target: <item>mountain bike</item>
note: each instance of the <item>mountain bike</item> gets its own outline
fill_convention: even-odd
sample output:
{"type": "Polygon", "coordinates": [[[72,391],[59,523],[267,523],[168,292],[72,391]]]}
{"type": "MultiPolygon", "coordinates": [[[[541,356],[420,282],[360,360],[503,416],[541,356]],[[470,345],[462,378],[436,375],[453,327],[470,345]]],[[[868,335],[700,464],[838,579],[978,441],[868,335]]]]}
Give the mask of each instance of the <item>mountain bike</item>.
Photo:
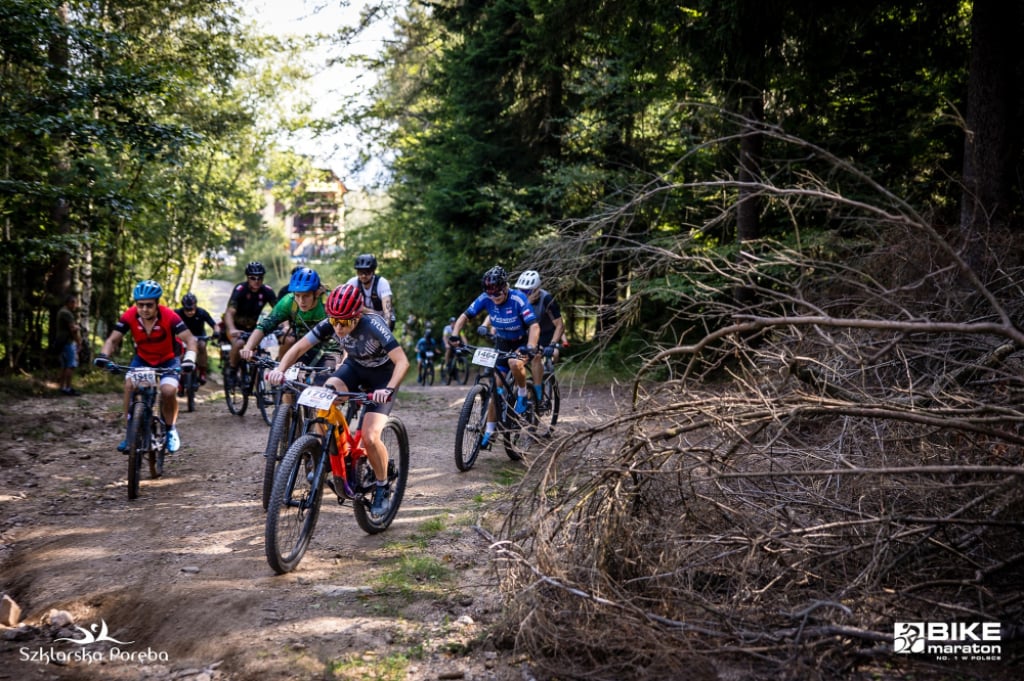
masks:
{"type": "MultiPolygon", "coordinates": [[[[231,342],[221,344],[221,355],[224,377],[225,397],[229,411],[236,416],[243,416],[247,409],[250,396],[254,396],[264,421],[268,426],[272,424],[273,410],[275,402],[275,389],[265,381],[264,370],[256,364],[262,358],[270,359],[270,353],[262,347],[256,348],[256,357],[250,362],[240,360],[234,377],[232,374],[229,362],[231,342]]],[[[241,332],[239,338],[244,341],[250,336],[250,332],[241,332]]]]}
{"type": "Polygon", "coordinates": [[[144,455],[148,460],[150,476],[155,479],[161,477],[166,453],[166,427],[158,412],[160,379],[165,375],[178,374],[180,369],[165,369],[149,367],[133,367],[111,363],[103,367],[112,373],[125,375],[133,387],[125,438],[127,444],[128,472],[128,500],[135,500],[139,493],[142,463],[144,455]]]}
{"type": "Polygon", "coordinates": [[[434,362],[434,350],[425,350],[419,365],[419,370],[417,383],[421,385],[433,385],[435,377],[434,362]]]}
{"type": "Polygon", "coordinates": [[[371,513],[371,499],[376,483],[361,439],[365,405],[372,404],[369,394],[360,392],[338,392],[328,387],[306,386],[299,382],[298,405],[316,409],[316,417],[309,425],[309,431],[292,443],[276,470],[266,519],[265,552],[269,565],[278,574],[289,572],[297,566],[307,549],[318,519],[325,485],[333,490],[340,504],[351,499],[357,524],[368,534],[377,534],[387,529],[395,518],[404,495],[409,467],[409,442],[404,424],[392,415],[386,424],[381,438],[389,453],[388,478],[391,488],[390,504],[385,512],[378,516],[371,513]],[[352,431],[338,401],[345,398],[363,403],[356,429],[352,431]]]}
{"type": "Polygon", "coordinates": [[[535,434],[538,425],[533,387],[528,384],[528,410],[522,415],[514,413],[516,394],[511,369],[502,369],[497,366],[498,360],[521,357],[518,352],[506,352],[487,347],[464,345],[454,349],[459,353],[473,353],[472,364],[486,368],[476,384],[471,388],[464,401],[457,425],[454,455],[457,468],[463,472],[471,469],[478,456],[486,426],[488,407],[497,394],[495,406],[496,429],[488,449],[497,437],[502,439],[506,454],[512,460],[521,460],[529,437],[535,434]]]}
{"type": "MultiPolygon", "coordinates": [[[[198,367],[195,371],[184,373],[181,377],[181,390],[178,394],[186,396],[187,412],[194,412],[195,408],[195,396],[200,386],[199,377],[199,372],[198,367]]],[[[209,340],[211,336],[196,336],[197,343],[209,340]]]]}
{"type": "MultiPolygon", "coordinates": [[[[265,462],[262,486],[262,503],[264,511],[268,508],[277,467],[292,443],[307,431],[307,424],[312,422],[316,416],[315,409],[300,405],[297,399],[299,393],[314,382],[318,374],[334,372],[334,367],[315,367],[298,363],[291,366],[286,373],[286,382],[279,387],[277,395],[277,403],[264,454],[265,462]]],[[[358,408],[358,402],[350,401],[346,418],[352,421],[358,408]]]]}
{"type": "Polygon", "coordinates": [[[469,379],[470,367],[468,358],[461,354],[457,353],[453,351],[451,357],[444,368],[445,384],[450,385],[454,382],[462,385],[466,385],[469,379]]]}

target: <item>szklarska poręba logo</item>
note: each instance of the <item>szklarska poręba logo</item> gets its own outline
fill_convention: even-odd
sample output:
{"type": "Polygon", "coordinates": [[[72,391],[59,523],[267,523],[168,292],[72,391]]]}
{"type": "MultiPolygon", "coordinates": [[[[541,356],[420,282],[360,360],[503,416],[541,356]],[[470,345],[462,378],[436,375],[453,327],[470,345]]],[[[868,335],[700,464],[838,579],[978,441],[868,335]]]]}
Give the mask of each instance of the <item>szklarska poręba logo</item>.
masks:
{"type": "Polygon", "coordinates": [[[84,638],[64,638],[56,639],[56,641],[68,641],[80,645],[85,645],[107,641],[121,645],[128,645],[134,643],[133,641],[126,642],[118,640],[109,636],[108,631],[108,627],[105,621],[101,619],[101,626],[93,623],[88,630],[80,626],[74,627],[84,634],[84,638]]]}

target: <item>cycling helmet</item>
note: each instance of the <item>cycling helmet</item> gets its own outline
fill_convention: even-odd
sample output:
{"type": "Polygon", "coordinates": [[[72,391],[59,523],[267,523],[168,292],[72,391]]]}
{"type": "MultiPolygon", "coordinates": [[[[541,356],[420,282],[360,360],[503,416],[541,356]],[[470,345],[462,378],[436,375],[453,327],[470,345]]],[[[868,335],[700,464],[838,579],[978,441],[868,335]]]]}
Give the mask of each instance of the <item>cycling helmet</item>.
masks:
{"type": "Polygon", "coordinates": [[[162,296],[163,291],[161,285],[157,282],[153,280],[143,280],[136,285],[133,291],[133,299],[137,301],[150,299],[159,300],[162,296]]]}
{"type": "Polygon", "coordinates": [[[350,319],[355,317],[361,312],[363,305],[363,296],[357,285],[347,284],[335,288],[328,297],[326,304],[326,311],[329,317],[344,319],[350,319]]]}
{"type": "Polygon", "coordinates": [[[538,272],[533,270],[527,270],[520,275],[515,285],[515,288],[527,291],[532,291],[532,290],[540,287],[541,279],[538,272]]]}
{"type": "Polygon", "coordinates": [[[197,306],[197,297],[191,292],[184,295],[182,299],[182,304],[183,308],[191,310],[197,306]]]}
{"type": "Polygon", "coordinates": [[[293,293],[310,292],[315,292],[320,288],[321,282],[318,274],[315,270],[304,267],[293,273],[289,285],[289,291],[293,293]]]}
{"type": "Polygon", "coordinates": [[[371,254],[361,254],[355,259],[354,266],[355,270],[369,270],[374,271],[377,267],[377,259],[371,254]]]}
{"type": "Polygon", "coordinates": [[[246,276],[263,276],[266,274],[266,270],[263,264],[257,261],[251,261],[246,267],[245,272],[246,276]]]}
{"type": "Polygon", "coordinates": [[[495,266],[488,270],[482,277],[482,287],[485,292],[490,293],[499,293],[507,287],[507,272],[501,266],[495,266]]]}

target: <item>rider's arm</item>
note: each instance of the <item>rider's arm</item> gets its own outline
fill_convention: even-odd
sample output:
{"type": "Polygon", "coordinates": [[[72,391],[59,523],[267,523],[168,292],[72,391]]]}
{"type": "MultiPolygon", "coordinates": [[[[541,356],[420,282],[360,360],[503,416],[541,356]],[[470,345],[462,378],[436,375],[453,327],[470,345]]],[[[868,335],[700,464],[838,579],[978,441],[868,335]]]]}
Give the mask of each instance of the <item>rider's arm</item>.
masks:
{"type": "Polygon", "coordinates": [[[196,338],[186,326],[182,331],[177,334],[177,337],[185,344],[186,352],[191,351],[194,357],[198,347],[198,342],[196,338]]]}
{"type": "Polygon", "coordinates": [[[226,335],[230,338],[234,338],[237,334],[237,330],[234,323],[235,307],[229,303],[229,304],[224,313],[223,318],[226,335]]]}
{"type": "Polygon", "coordinates": [[[124,337],[123,333],[117,330],[113,330],[109,335],[105,341],[99,353],[108,357],[112,356],[124,337]]]}
{"type": "Polygon", "coordinates": [[[539,323],[535,322],[528,327],[528,337],[527,344],[535,349],[537,346],[539,341],[540,331],[540,327],[539,323]]]}
{"type": "Polygon", "coordinates": [[[307,351],[315,345],[309,338],[309,333],[296,341],[280,360],[276,370],[283,373],[303,355],[307,351]]]}
{"type": "MultiPolygon", "coordinates": [[[[253,353],[263,339],[264,337],[264,332],[258,327],[252,331],[241,351],[242,352],[253,353]]],[[[248,359],[247,355],[242,357],[248,359]]]]}
{"type": "Polygon", "coordinates": [[[461,336],[461,330],[468,321],[469,318],[464,311],[458,318],[455,322],[452,329],[452,336],[461,336]]]}
{"type": "Polygon", "coordinates": [[[386,386],[393,391],[398,389],[401,384],[404,377],[409,368],[410,363],[402,347],[399,345],[389,351],[388,356],[394,364],[392,375],[386,386]]]}

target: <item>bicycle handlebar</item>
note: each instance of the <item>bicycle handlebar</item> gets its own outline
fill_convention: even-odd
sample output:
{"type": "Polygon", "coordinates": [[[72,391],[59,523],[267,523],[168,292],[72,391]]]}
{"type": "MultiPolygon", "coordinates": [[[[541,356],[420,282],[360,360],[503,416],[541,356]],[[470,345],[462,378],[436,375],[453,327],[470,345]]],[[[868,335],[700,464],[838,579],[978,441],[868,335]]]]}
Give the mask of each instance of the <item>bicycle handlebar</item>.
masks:
{"type": "Polygon", "coordinates": [[[96,364],[96,366],[115,374],[125,374],[133,370],[153,370],[157,375],[161,376],[181,373],[181,367],[172,368],[160,367],[135,367],[128,365],[121,365],[109,360],[106,364],[96,364]]]}

